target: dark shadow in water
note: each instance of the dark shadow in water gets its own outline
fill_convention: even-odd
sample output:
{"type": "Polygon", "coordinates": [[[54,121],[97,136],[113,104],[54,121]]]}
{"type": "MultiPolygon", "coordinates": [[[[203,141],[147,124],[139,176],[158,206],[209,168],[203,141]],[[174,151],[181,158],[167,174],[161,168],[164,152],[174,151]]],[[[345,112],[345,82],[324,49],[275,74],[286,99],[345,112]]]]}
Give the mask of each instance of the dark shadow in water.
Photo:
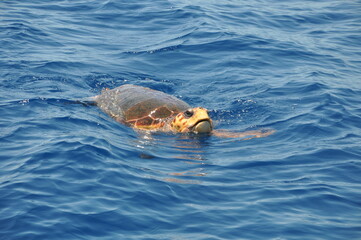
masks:
{"type": "MultiPolygon", "coordinates": [[[[194,177],[203,177],[207,175],[204,166],[207,160],[206,156],[206,150],[209,145],[209,134],[173,134],[151,133],[140,132],[137,140],[132,143],[139,149],[139,157],[144,160],[161,161],[168,161],[171,169],[174,165],[174,160],[178,160],[189,165],[189,167],[181,166],[187,168],[183,171],[167,171],[169,172],[162,171],[162,175],[167,175],[167,177],[160,177],[151,176],[157,179],[170,182],[173,182],[191,184],[199,184],[202,182],[197,179],[195,181],[194,177]]],[[[152,170],[159,173],[160,171],[156,169],[152,170]]],[[[160,161],[159,164],[163,164],[160,161]]]]}

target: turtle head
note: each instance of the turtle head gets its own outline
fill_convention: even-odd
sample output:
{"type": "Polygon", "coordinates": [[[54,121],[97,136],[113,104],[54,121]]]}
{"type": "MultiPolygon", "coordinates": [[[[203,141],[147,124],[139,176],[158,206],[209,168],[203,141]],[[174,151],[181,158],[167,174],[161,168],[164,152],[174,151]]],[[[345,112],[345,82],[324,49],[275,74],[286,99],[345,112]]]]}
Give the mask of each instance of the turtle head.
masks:
{"type": "Polygon", "coordinates": [[[171,123],[171,127],[174,131],[179,132],[191,132],[200,133],[211,132],[213,127],[212,125],[212,121],[209,116],[208,113],[207,109],[200,107],[195,108],[189,109],[176,115],[176,116],[171,123]]]}

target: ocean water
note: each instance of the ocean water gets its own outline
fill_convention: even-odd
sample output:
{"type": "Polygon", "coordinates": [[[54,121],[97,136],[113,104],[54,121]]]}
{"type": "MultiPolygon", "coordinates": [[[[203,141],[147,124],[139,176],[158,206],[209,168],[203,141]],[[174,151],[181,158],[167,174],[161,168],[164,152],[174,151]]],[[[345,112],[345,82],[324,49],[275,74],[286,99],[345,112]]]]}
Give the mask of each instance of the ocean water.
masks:
{"type": "Polygon", "coordinates": [[[361,239],[361,2],[357,0],[285,1],[255,0],[193,1],[185,0],[126,1],[106,0],[68,0],[30,1],[2,0],[0,6],[0,240],[155,239],[361,239]],[[77,101],[99,94],[104,87],[113,88],[127,83],[150,87],[178,97],[193,106],[207,107],[218,128],[236,132],[260,129],[275,129],[275,133],[268,137],[248,140],[220,138],[210,135],[189,135],[158,133],[139,133],[118,123],[95,107],[77,101]]]}

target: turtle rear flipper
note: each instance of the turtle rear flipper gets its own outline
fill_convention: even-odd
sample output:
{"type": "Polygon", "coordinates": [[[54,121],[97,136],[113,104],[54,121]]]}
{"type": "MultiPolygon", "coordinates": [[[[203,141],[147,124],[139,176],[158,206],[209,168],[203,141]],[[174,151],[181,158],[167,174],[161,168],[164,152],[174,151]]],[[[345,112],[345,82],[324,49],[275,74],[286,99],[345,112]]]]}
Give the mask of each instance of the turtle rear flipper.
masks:
{"type": "Polygon", "coordinates": [[[96,106],[95,97],[85,97],[87,98],[78,99],[70,100],[68,104],[82,104],[84,106],[96,106]]]}

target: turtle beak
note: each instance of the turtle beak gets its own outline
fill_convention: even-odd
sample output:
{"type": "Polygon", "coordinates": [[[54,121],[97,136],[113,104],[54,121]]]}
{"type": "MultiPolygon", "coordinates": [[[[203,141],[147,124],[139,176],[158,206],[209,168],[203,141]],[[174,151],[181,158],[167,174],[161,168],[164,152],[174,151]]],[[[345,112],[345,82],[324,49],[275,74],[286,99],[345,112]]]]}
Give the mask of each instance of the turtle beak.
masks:
{"type": "Polygon", "coordinates": [[[208,119],[206,120],[202,120],[196,123],[196,124],[192,129],[192,131],[199,133],[207,133],[212,131],[212,123],[208,119]]]}

